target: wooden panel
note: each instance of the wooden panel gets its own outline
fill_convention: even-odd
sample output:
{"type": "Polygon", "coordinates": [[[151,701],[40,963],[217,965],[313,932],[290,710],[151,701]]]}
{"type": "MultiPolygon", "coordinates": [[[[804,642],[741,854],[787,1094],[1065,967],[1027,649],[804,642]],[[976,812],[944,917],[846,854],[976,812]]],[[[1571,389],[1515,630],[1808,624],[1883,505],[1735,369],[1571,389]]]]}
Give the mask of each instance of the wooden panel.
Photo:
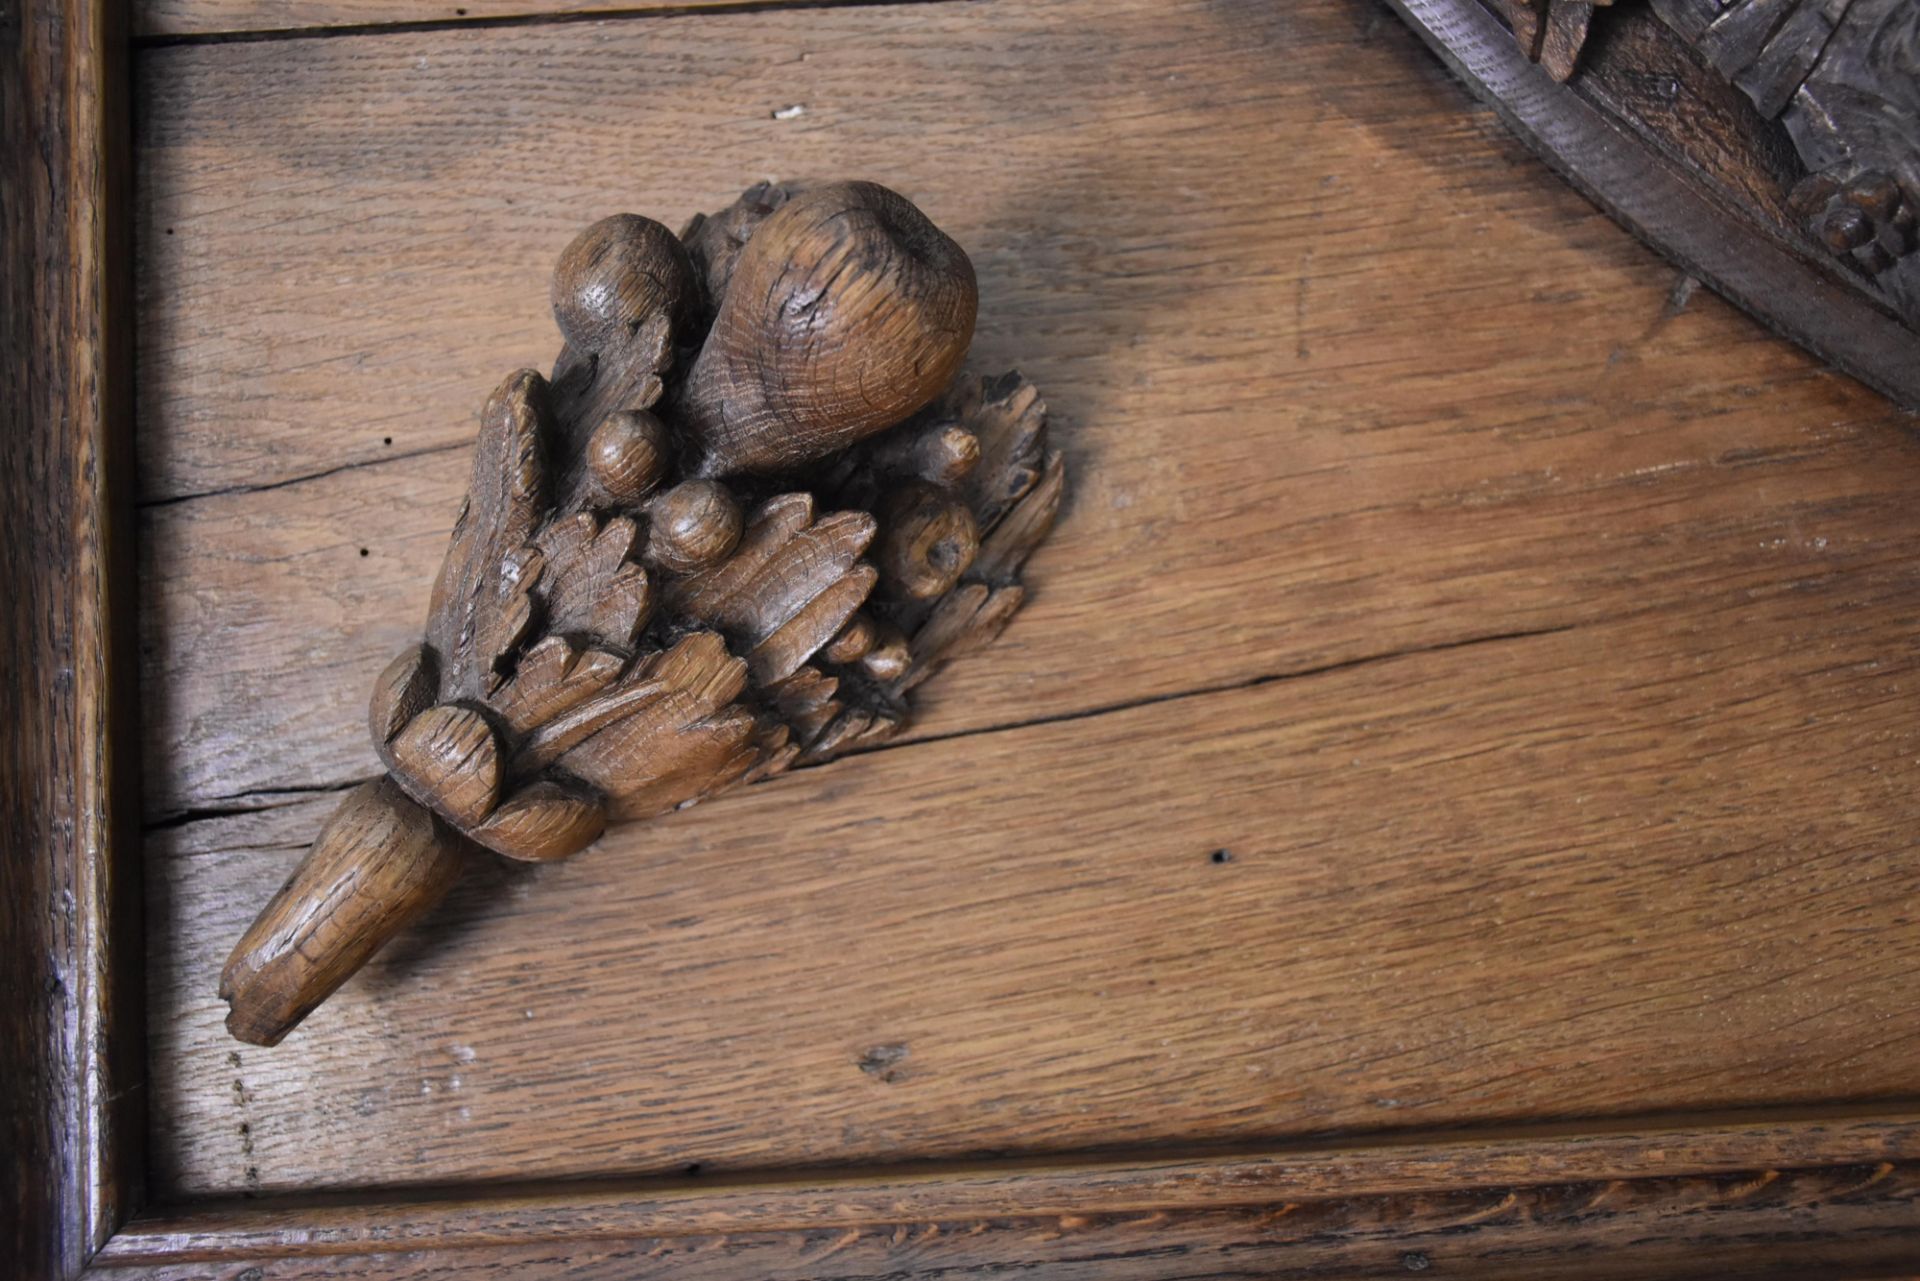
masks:
{"type": "Polygon", "coordinates": [[[229,1191],[617,1171],[719,1170],[1186,1141],[1915,1093],[1912,792],[1915,572],[1907,563],[1702,592],[1699,607],[1391,659],[1095,717],[858,756],[618,835],[569,865],[479,878],[274,1052],[234,1046],[212,984],[229,939],[288,869],[330,797],[153,834],[154,1171],[172,1192],[229,1191]]]}
{"type": "Polygon", "coordinates": [[[7,671],[0,688],[0,966],[8,994],[0,1004],[0,1252],[6,1273],[29,1281],[75,1274],[130,1210],[140,1183],[143,1116],[138,862],[130,857],[139,819],[130,770],[134,677],[131,616],[129,372],[127,110],[124,34],[114,7],[64,0],[22,0],[0,16],[0,501],[6,524],[0,539],[0,649],[7,671]]]}
{"type": "MultiPolygon", "coordinates": [[[[1881,401],[1815,367],[1669,272],[1529,161],[1366,0],[1296,6],[1075,0],[447,30],[152,50],[144,57],[143,371],[155,1176],[168,1196],[577,1175],[741,1170],[1322,1134],[1916,1095],[1912,823],[1916,448],[1881,401]],[[1038,597],[998,648],[937,682],[923,737],[622,833],[569,866],[483,874],[276,1051],[226,1040],[212,993],[217,962],[347,783],[373,769],[361,722],[369,680],[416,628],[465,469],[472,410],[502,373],[552,354],[544,272],[579,224],[621,206],[678,218],[769,172],[860,172],[894,181],[975,251],[983,282],[982,359],[1018,363],[1048,392],[1076,480],[1062,528],[1032,568],[1038,597]]],[[[656,1248],[688,1273],[802,1267],[742,1234],[718,1245],[613,1244],[578,1261],[613,1276],[656,1248]]],[[[1131,1229],[1103,1222],[1082,1247],[995,1236],[998,1263],[1090,1266],[1131,1229]]],[[[1200,1243],[1270,1241],[1270,1223],[1195,1219],[1155,1241],[1139,1276],[1200,1243]]],[[[857,1273],[955,1259],[861,1233],[841,1262],[857,1273]]],[[[1621,1231],[1647,1243],[1669,1209],[1655,1196],[1621,1231]]],[[[394,1262],[474,1269],[477,1256],[394,1262]]]]}
{"type": "Polygon", "coordinates": [[[335,785],[370,771],[361,712],[371,678],[414,633],[464,476],[473,411],[496,378],[553,350],[543,282],[551,257],[583,221],[624,204],[678,217],[773,169],[885,173],[975,248],[984,284],[982,362],[1021,364],[1048,393],[1077,479],[1063,527],[1034,567],[1040,596],[996,652],[935,684],[923,730],[935,734],[1061,715],[1495,632],[1567,624],[1692,595],[1700,585],[1872,562],[1909,543],[1909,445],[1880,401],[1826,374],[1686,287],[1517,153],[1395,26],[1358,0],[1322,6],[996,5],[989,24],[970,6],[760,14],[750,30],[716,17],[160,50],[147,56],[145,470],[156,501],[209,487],[230,492],[150,508],[148,630],[153,813],[240,805],[262,789],[335,785]],[[768,119],[778,102],[811,103],[800,121],[768,119]]]}
{"type": "Polygon", "coordinates": [[[572,0],[464,0],[460,3],[431,0],[131,0],[136,33],[147,37],[176,38],[238,33],[292,32],[326,28],[380,27],[412,24],[502,21],[531,17],[559,18],[603,14],[636,14],[658,9],[676,11],[742,9],[757,11],[781,5],[810,6],[820,0],[572,0]]]}

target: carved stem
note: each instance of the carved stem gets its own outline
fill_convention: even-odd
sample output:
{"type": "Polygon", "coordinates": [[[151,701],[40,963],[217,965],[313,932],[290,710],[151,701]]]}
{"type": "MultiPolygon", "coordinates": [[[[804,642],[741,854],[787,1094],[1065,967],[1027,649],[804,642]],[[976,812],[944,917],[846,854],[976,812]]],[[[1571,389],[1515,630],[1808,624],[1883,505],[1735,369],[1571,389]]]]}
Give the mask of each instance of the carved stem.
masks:
{"type": "Polygon", "coordinates": [[[235,947],[223,971],[219,994],[231,1004],[225,1026],[239,1040],[265,1046],[275,1045],[386,943],[440,900],[468,864],[469,842],[405,795],[389,777],[359,785],[344,799],[301,863],[235,947]]]}

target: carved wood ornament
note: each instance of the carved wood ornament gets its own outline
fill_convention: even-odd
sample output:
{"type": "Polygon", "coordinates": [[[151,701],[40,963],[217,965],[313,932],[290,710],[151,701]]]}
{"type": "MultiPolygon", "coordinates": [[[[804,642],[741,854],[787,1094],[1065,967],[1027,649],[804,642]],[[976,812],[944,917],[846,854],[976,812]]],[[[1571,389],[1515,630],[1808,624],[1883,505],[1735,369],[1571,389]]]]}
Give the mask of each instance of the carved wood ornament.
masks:
{"type": "Polygon", "coordinates": [[[908,723],[910,691],[942,664],[993,640],[1023,601],[1019,569],[1051,527],[1063,489],[1062,457],[1047,448],[1044,403],[1018,373],[984,378],[959,373],[974,330],[978,289],[968,256],[907,200],[875,183],[759,184],[713,218],[696,216],[678,238],[655,221],[623,213],[590,226],[560,256],[552,303],[565,342],[549,379],[527,369],[507,377],[484,407],[471,484],[431,597],[424,641],[396,657],[374,684],[369,729],[388,773],[353,790],[232,952],[220,980],[233,1036],[274,1045],[397,933],[433,905],[481,850],[532,863],[564,859],[596,841],[609,821],[648,819],[753,780],[889,738],[908,723]]]}
{"type": "MultiPolygon", "coordinates": [[[[1782,124],[1806,172],[1788,195],[1788,206],[1812,238],[1915,327],[1920,327],[1920,237],[1916,232],[1916,209],[1920,204],[1920,5],[1911,0],[1651,0],[1652,11],[1712,70],[1743,93],[1762,117],[1782,124]]],[[[1520,46],[1559,82],[1572,80],[1593,27],[1595,6],[1611,6],[1615,0],[1510,0],[1507,12],[1520,46]]]]}

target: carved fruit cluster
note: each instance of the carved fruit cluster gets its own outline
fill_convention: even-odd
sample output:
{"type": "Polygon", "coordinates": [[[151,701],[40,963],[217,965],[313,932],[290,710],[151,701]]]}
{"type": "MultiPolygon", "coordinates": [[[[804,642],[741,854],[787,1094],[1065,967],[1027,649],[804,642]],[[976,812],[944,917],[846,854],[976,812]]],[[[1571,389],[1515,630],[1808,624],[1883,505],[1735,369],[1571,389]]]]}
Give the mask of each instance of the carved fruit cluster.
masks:
{"type": "Polygon", "coordinates": [[[1789,205],[1804,221],[1809,232],[1839,258],[1866,275],[1879,275],[1916,248],[1916,215],[1914,205],[1892,175],[1871,170],[1844,179],[1831,172],[1816,173],[1800,181],[1790,194],[1789,205]]]}
{"type": "Polygon", "coordinates": [[[470,491],[435,587],[424,641],[396,658],[375,683],[369,729],[396,785],[473,841],[517,860],[562,859],[594,841],[609,820],[657,815],[735,785],[890,736],[907,722],[907,693],[938,665],[992,639],[1023,600],[1018,569],[1050,527],[1062,493],[1062,461],[1046,448],[1045,405],[1020,375],[954,378],[973,331],[976,286],[966,255],[905,199],[869,183],[763,185],[676,237],[655,221],[624,214],[593,225],[564,251],[553,284],[554,313],[566,342],[550,379],[525,370],[508,377],[484,408],[470,491]]]}

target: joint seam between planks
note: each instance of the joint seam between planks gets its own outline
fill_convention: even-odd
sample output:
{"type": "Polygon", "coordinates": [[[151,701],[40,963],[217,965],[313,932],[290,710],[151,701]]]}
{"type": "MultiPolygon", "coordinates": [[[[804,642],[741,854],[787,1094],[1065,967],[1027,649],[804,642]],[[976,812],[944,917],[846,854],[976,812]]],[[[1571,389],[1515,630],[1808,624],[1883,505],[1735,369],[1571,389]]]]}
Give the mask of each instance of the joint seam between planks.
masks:
{"type": "Polygon", "coordinates": [[[905,4],[946,5],[981,3],[985,0],[715,0],[709,3],[689,3],[652,7],[632,7],[419,20],[275,28],[216,30],[147,34],[134,37],[133,46],[141,50],[189,45],[241,44],[417,33],[484,28],[534,27],[577,23],[664,19],[694,16],[717,17],[750,16],[770,11],[895,7],[905,4]]]}
{"type": "MultiPolygon", "coordinates": [[[[1142,697],[1028,719],[991,724],[917,738],[909,736],[854,751],[834,761],[796,765],[788,773],[825,769],[841,760],[946,743],[982,735],[1006,733],[1097,718],[1205,696],[1236,692],[1369,666],[1486,645],[1542,638],[1617,621],[1620,615],[1527,629],[1506,631],[1433,642],[1286,671],[1260,674],[1243,680],[1142,697]]],[[[203,804],[166,814],[143,825],[144,833],[188,827],[193,823],[282,808],[291,802],[249,804],[251,798],[344,793],[377,776],[365,775],[337,783],[317,784],[290,783],[207,798],[203,804]]]]}

